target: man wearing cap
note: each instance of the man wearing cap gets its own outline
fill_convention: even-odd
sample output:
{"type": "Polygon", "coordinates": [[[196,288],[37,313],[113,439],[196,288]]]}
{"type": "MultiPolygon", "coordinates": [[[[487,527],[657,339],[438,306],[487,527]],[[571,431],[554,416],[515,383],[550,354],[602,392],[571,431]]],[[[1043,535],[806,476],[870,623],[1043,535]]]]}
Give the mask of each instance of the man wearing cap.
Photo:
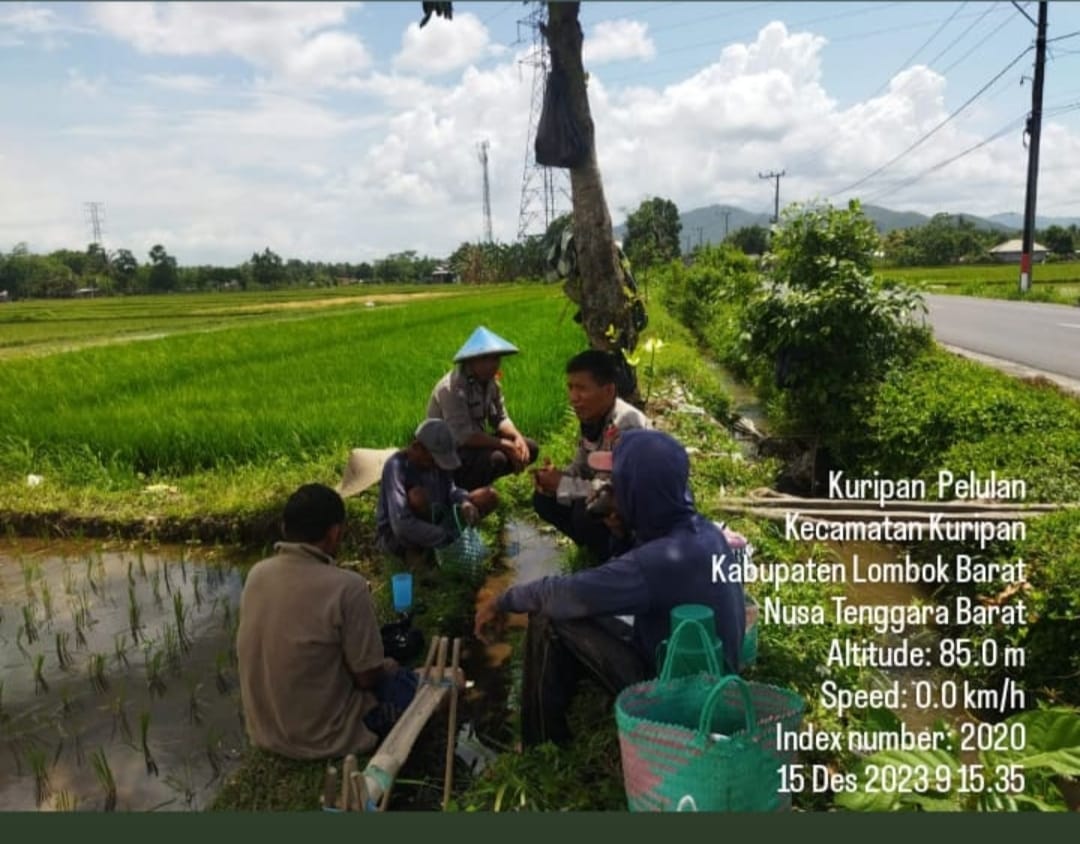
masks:
{"type": "Polygon", "coordinates": [[[453,474],[461,465],[449,426],[442,419],[427,419],[417,428],[411,445],[393,455],[384,463],[376,512],[377,543],[384,552],[401,558],[426,557],[427,550],[447,544],[456,537],[456,528],[451,509],[458,506],[464,519],[472,525],[495,508],[498,496],[490,486],[467,491],[455,485],[453,474]]]}
{"type": "Polygon", "coordinates": [[[641,411],[619,398],[616,392],[617,364],[613,354],[598,350],[588,350],[571,358],[566,367],[568,398],[580,424],[580,435],[577,453],[571,463],[561,471],[547,463],[543,468],[533,470],[534,486],[533,506],[537,514],[579,545],[587,547],[601,563],[612,555],[611,533],[599,515],[590,515],[587,505],[610,477],[612,447],[623,431],[651,427],[649,420],[641,411]]]}
{"type": "Polygon", "coordinates": [[[685,604],[703,605],[711,611],[727,670],[739,671],[746,616],[744,595],[732,550],[721,528],[696,511],[689,485],[689,459],[684,447],[667,433],[651,430],[627,430],[614,445],[612,475],[614,507],[607,517],[610,529],[629,536],[631,549],[603,564],[567,575],[546,577],[482,598],[476,611],[474,633],[485,642],[484,627],[507,613],[529,613],[522,689],[522,741],[527,745],[550,741],[561,743],[571,739],[566,717],[578,679],[592,676],[612,696],[631,684],[657,675],[657,649],[670,634],[671,610],[685,604]]]}
{"type": "Polygon", "coordinates": [[[455,482],[463,489],[472,490],[488,486],[496,479],[512,472],[519,472],[536,460],[539,448],[536,442],[522,435],[508,415],[497,377],[502,356],[518,353],[518,348],[481,325],[473,333],[453,358],[457,366],[440,379],[432,391],[427,410],[428,418],[443,420],[449,425],[462,466],[455,473],[455,482]]]}

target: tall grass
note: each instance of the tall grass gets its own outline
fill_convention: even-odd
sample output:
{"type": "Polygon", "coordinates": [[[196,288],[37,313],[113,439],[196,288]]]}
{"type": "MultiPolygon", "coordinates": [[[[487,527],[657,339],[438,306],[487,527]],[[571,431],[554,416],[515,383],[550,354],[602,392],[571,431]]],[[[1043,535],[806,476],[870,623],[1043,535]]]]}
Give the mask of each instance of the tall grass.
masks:
{"type": "Polygon", "coordinates": [[[317,457],[355,446],[390,446],[404,443],[424,413],[431,386],[450,366],[453,354],[476,325],[483,324],[517,344],[524,353],[506,360],[503,385],[511,415],[526,434],[543,434],[561,421],[564,411],[562,365],[584,342],[583,334],[565,315],[564,300],[553,288],[516,289],[331,314],[325,308],[308,318],[275,325],[245,325],[217,332],[168,337],[155,341],[98,347],[46,357],[9,360],[0,370],[0,394],[5,395],[5,413],[0,422],[0,474],[35,471],[58,476],[67,484],[126,489],[146,482],[137,475],[178,475],[245,464],[305,464],[317,457]]]}

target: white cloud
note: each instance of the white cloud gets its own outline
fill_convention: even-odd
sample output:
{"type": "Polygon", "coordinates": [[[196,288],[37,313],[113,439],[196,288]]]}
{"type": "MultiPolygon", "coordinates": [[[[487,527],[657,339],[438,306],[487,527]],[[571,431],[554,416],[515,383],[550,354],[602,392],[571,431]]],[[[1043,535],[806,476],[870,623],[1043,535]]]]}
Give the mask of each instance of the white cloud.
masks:
{"type": "Polygon", "coordinates": [[[220,77],[212,77],[194,74],[148,74],[143,76],[144,81],[157,88],[173,91],[196,94],[210,92],[219,86],[221,82],[220,77]]]}
{"type": "Polygon", "coordinates": [[[40,34],[68,29],[60,20],[54,10],[32,4],[5,4],[0,10],[0,28],[13,30],[19,32],[40,34]]]}
{"type": "Polygon", "coordinates": [[[105,87],[106,81],[104,76],[99,76],[94,79],[89,79],[79,70],[75,68],[69,68],[66,89],[78,95],[86,97],[96,97],[100,95],[105,87]]]}
{"type": "Polygon", "coordinates": [[[271,73],[271,83],[320,87],[339,84],[342,77],[362,70],[370,64],[370,56],[361,39],[341,31],[326,31],[344,25],[350,3],[298,2],[214,3],[177,2],[173,3],[99,3],[92,8],[92,17],[105,32],[130,42],[142,53],[180,56],[226,54],[238,56],[263,71],[271,73]]]}
{"type": "Polygon", "coordinates": [[[487,30],[475,15],[467,13],[456,16],[452,21],[433,16],[424,28],[420,28],[417,22],[409,24],[402,36],[402,47],[394,59],[394,65],[397,69],[422,75],[436,75],[460,69],[503,50],[492,47],[487,30]]]}
{"type": "Polygon", "coordinates": [[[652,59],[656,53],[656,48],[647,31],[647,24],[636,21],[622,19],[601,21],[597,23],[583,45],[583,59],[586,66],[593,66],[615,61],[634,59],[652,59]]]}

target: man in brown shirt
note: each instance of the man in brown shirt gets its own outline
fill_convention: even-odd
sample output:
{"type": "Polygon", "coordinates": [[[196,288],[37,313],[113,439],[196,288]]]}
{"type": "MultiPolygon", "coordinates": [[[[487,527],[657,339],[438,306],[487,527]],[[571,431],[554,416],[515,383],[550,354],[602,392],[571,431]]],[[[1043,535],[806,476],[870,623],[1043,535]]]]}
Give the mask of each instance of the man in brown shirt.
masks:
{"type": "Polygon", "coordinates": [[[498,379],[502,356],[518,353],[517,348],[482,325],[476,329],[454,357],[455,367],[434,386],[427,409],[427,418],[442,419],[450,426],[462,465],[454,474],[456,484],[467,491],[489,486],[496,479],[512,472],[519,472],[536,460],[539,448],[536,442],[523,436],[508,415],[498,379]]]}
{"type": "Polygon", "coordinates": [[[241,598],[237,649],[242,702],[247,733],[253,745],[294,759],[316,759],[370,751],[411,699],[416,686],[416,674],[400,669],[393,660],[385,659],[380,632],[368,585],[359,574],[337,567],[334,558],[344,532],[346,508],[337,492],[316,483],[303,486],[288,499],[283,516],[284,541],[275,546],[275,555],[256,564],[247,575],[241,598]]]}

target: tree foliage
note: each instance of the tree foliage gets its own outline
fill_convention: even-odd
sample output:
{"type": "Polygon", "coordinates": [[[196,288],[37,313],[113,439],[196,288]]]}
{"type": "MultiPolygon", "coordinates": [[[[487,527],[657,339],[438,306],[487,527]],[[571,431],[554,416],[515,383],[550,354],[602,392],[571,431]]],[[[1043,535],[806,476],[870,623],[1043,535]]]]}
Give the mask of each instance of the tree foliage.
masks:
{"type": "Polygon", "coordinates": [[[682,227],[677,206],[671,200],[654,197],[642,202],[637,209],[628,216],[626,226],[627,231],[623,244],[623,250],[634,266],[644,269],[677,258],[680,253],[680,238],[682,227]]]}
{"type": "Polygon", "coordinates": [[[764,226],[756,225],[745,226],[738,229],[729,236],[730,241],[746,255],[764,255],[768,248],[769,231],[764,226]]]}

